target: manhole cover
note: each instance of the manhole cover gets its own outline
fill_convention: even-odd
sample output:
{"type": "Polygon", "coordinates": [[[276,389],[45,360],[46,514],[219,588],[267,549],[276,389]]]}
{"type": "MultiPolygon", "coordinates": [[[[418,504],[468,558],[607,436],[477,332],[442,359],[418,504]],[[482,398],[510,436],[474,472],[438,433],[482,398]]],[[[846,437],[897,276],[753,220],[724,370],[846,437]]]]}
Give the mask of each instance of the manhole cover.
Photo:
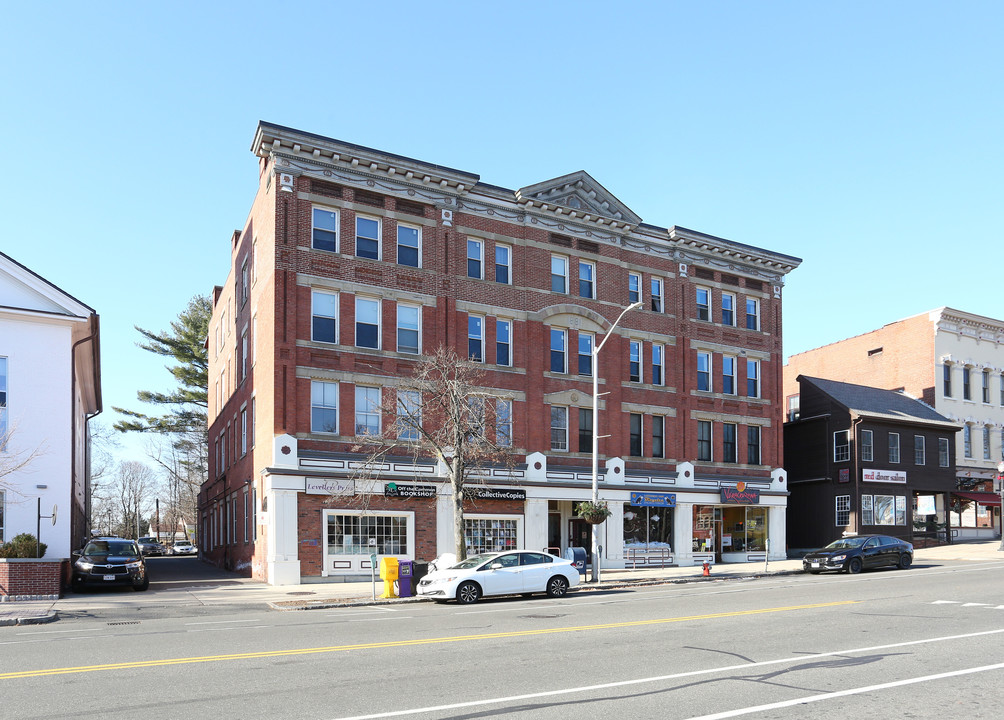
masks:
{"type": "Polygon", "coordinates": [[[288,596],[304,596],[313,595],[317,593],[310,591],[296,591],[287,593],[288,596]]]}

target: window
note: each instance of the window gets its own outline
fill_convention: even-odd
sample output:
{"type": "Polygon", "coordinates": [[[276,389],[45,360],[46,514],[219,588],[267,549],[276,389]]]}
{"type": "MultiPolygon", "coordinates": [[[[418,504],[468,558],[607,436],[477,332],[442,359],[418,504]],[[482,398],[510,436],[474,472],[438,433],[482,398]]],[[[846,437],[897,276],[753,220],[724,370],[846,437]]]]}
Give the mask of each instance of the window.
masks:
{"type": "Polygon", "coordinates": [[[874,454],[873,431],[869,430],[862,430],[860,440],[861,445],[860,450],[860,460],[869,462],[873,461],[874,454]]]}
{"type": "Polygon", "coordinates": [[[510,366],[512,363],[512,322],[509,320],[496,319],[496,364],[502,366],[510,366]]]}
{"type": "Polygon", "coordinates": [[[421,228],[405,225],[399,223],[397,227],[397,262],[398,264],[417,268],[421,266],[421,228]]]}
{"type": "Polygon", "coordinates": [[[760,389],[759,370],[759,360],[747,359],[746,365],[747,375],[747,396],[753,398],[759,398],[761,393],[760,389]]]}
{"type": "Polygon", "coordinates": [[[337,407],[338,403],[338,383],[311,381],[311,432],[338,433],[337,407]]]}
{"type": "Polygon", "coordinates": [[[753,465],[757,465],[761,464],[761,435],[762,431],[760,426],[748,426],[747,431],[747,464],[753,465]]]}
{"type": "Polygon", "coordinates": [[[593,435],[593,415],[591,409],[587,409],[581,408],[579,414],[578,453],[591,453],[592,449],[593,435]]]}
{"type": "Polygon", "coordinates": [[[629,303],[632,304],[641,300],[641,275],[634,273],[629,273],[628,279],[629,291],[629,303]]]}
{"type": "Polygon", "coordinates": [[[397,350],[402,353],[419,354],[420,350],[420,328],[421,308],[416,306],[398,304],[397,309],[397,350]]]}
{"type": "Polygon", "coordinates": [[[723,356],[722,373],[722,393],[731,395],[736,394],[735,377],[736,358],[728,356],[723,356]]]}
{"type": "Polygon", "coordinates": [[[568,259],[561,256],[551,256],[551,288],[552,292],[561,293],[567,293],[568,283],[568,259]]]}
{"type": "Polygon", "coordinates": [[[736,300],[735,295],[728,293],[722,293],[722,302],[721,319],[722,325],[731,326],[735,326],[735,306],[736,300]]]}
{"type": "Polygon", "coordinates": [[[657,458],[665,458],[665,416],[652,416],[652,457],[657,458]]]}
{"type": "Polygon", "coordinates": [[[990,370],[983,370],[982,375],[982,402],[986,404],[990,403],[990,370]]]}
{"type": "MultiPolygon", "coordinates": [[[[6,357],[0,357],[0,450],[3,450],[6,444],[8,428],[8,401],[7,397],[8,393],[8,366],[6,357]]],[[[2,504],[0,504],[0,511],[2,511],[2,504]]]]}
{"type": "Polygon", "coordinates": [[[512,251],[509,246],[499,244],[495,246],[495,282],[505,284],[511,284],[511,278],[512,251]]]}
{"type": "Polygon", "coordinates": [[[365,556],[375,553],[383,555],[412,555],[409,540],[413,535],[413,530],[409,530],[409,517],[405,515],[394,515],[374,510],[358,511],[357,515],[351,511],[339,510],[337,515],[331,511],[325,511],[327,555],[356,555],[365,556]],[[373,545],[368,544],[370,540],[374,541],[373,545]]]}
{"type": "Polygon", "coordinates": [[[356,328],[356,346],[360,347],[378,349],[380,345],[380,301],[357,297],[355,304],[356,316],[355,320],[356,328]]]}
{"type": "Polygon", "coordinates": [[[950,446],[948,438],[939,438],[939,467],[945,468],[949,467],[950,459],[950,446]]]}
{"type": "Polygon", "coordinates": [[[926,441],[924,436],[915,435],[915,465],[926,465],[926,441]]]}
{"type": "Polygon", "coordinates": [[[380,260],[380,220],[373,218],[357,216],[356,221],[356,256],[359,257],[380,260]]]}
{"type": "Polygon", "coordinates": [[[240,358],[241,370],[241,380],[246,379],[248,372],[249,337],[246,326],[242,333],[241,342],[241,354],[240,358]]]}
{"type": "Polygon", "coordinates": [[[697,352],[697,390],[704,391],[710,392],[712,390],[710,378],[711,366],[711,354],[706,352],[697,352]]]}
{"type": "Polygon", "coordinates": [[[642,438],[642,421],[643,417],[641,414],[631,413],[629,417],[630,434],[629,447],[629,456],[641,457],[643,453],[642,438]]]}
{"type": "Polygon", "coordinates": [[[861,525],[906,525],[906,496],[881,495],[861,495],[861,525]]]}
{"type": "Polygon", "coordinates": [[[595,275],[596,271],[595,266],[591,263],[579,261],[579,295],[584,298],[595,299],[595,275]]]}
{"type": "Polygon", "coordinates": [[[1004,408],[1004,374],[1001,374],[999,378],[1000,380],[1000,405],[1004,408]]]}
{"type": "Polygon", "coordinates": [[[657,312],[663,312],[663,281],[658,278],[651,278],[651,292],[650,303],[652,311],[657,312]]]}
{"type": "Polygon", "coordinates": [[[312,340],[318,342],[337,343],[337,317],[338,295],[324,292],[312,291],[312,340]]]}
{"type": "Polygon", "coordinates": [[[240,440],[240,452],[242,457],[247,454],[248,446],[248,435],[247,412],[246,406],[240,409],[240,429],[241,433],[240,440]]]}
{"type": "Polygon", "coordinates": [[[380,431],[380,388],[357,386],[355,390],[355,432],[356,436],[369,435],[378,435],[380,431]]]}
{"type": "Polygon", "coordinates": [[[889,447],[888,460],[889,463],[900,463],[900,437],[898,433],[889,433],[888,442],[889,447]]]}
{"type": "Polygon", "coordinates": [[[242,263],[241,274],[241,305],[245,304],[249,298],[250,283],[249,268],[249,261],[246,256],[242,263]]]}
{"type": "Polygon", "coordinates": [[[5,495],[4,491],[0,491],[0,543],[5,542],[5,495]]]}
{"type": "Polygon", "coordinates": [[[794,395],[787,398],[788,410],[788,420],[793,421],[798,419],[800,415],[800,395],[794,395]]]}
{"type": "Polygon", "coordinates": [[[568,408],[557,406],[551,406],[551,450],[558,451],[567,451],[568,447],[568,408]]]}
{"type": "Polygon", "coordinates": [[[629,382],[642,382],[641,352],[642,342],[634,341],[629,341],[629,382]]]}
{"type": "Polygon", "coordinates": [[[710,290],[703,288],[696,288],[697,319],[706,321],[710,319],[710,290]]]}
{"type": "Polygon", "coordinates": [[[712,461],[712,423],[709,421],[698,421],[698,436],[697,459],[700,461],[712,461]]]}
{"type": "Polygon", "coordinates": [[[971,426],[967,424],[963,426],[963,434],[964,456],[967,458],[972,458],[972,445],[971,426]]]}
{"type": "Polygon", "coordinates": [[[466,398],[467,412],[467,430],[466,437],[468,442],[477,443],[482,443],[486,440],[485,433],[485,407],[484,398],[479,396],[470,396],[466,398]]]}
{"type": "Polygon", "coordinates": [[[963,400],[971,400],[970,369],[971,368],[966,367],[963,367],[963,400]]]}
{"type": "Polygon", "coordinates": [[[484,362],[484,357],[483,353],[484,345],[484,317],[473,315],[469,315],[468,320],[468,359],[477,362],[484,362]]]}
{"type": "Polygon", "coordinates": [[[732,423],[723,423],[723,462],[730,463],[737,463],[737,425],[732,423]]]}
{"type": "Polygon", "coordinates": [[[592,376],[592,362],[593,358],[592,354],[596,337],[593,334],[580,331],[578,334],[578,374],[585,376],[592,376]]]}
{"type": "Polygon", "coordinates": [[[652,349],[652,383],[655,385],[663,385],[665,381],[664,374],[664,346],[660,344],[653,344],[652,349]]]}
{"type": "Polygon", "coordinates": [[[844,527],[848,525],[850,521],[850,495],[841,495],[835,497],[835,525],[838,527],[844,527]]]}
{"type": "Polygon", "coordinates": [[[759,301],[751,298],[746,298],[746,329],[757,330],[760,330],[759,309],[759,301]]]}
{"type": "Polygon", "coordinates": [[[500,446],[507,447],[512,446],[513,431],[512,424],[512,401],[507,399],[496,399],[496,444],[500,446]]]}
{"type": "Polygon", "coordinates": [[[943,368],[943,393],[945,397],[952,397],[952,366],[948,363],[944,363],[943,368]]]}
{"type": "Polygon", "coordinates": [[[398,436],[399,440],[416,441],[420,439],[419,427],[421,426],[421,395],[418,391],[406,390],[398,390],[396,407],[398,436]]]}
{"type": "Polygon", "coordinates": [[[850,457],[849,446],[849,430],[843,430],[834,432],[834,462],[841,462],[848,461],[850,457]]]}
{"type": "Polygon", "coordinates": [[[313,222],[312,229],[312,248],[333,252],[338,252],[338,212],[326,209],[314,207],[312,213],[313,222]]]}
{"type": "Polygon", "coordinates": [[[984,426],[983,431],[983,459],[987,460],[991,460],[991,447],[990,449],[991,441],[990,439],[991,435],[991,431],[989,426],[984,426]]]}
{"type": "Polygon", "coordinates": [[[551,328],[550,333],[550,371],[556,373],[566,373],[566,345],[567,335],[565,330],[551,328]]]}
{"type": "Polygon", "coordinates": [[[481,279],[483,270],[482,266],[483,258],[483,244],[480,240],[468,239],[467,244],[467,275],[471,278],[481,279]]]}
{"type": "Polygon", "coordinates": [[[861,525],[874,525],[873,498],[871,495],[861,495],[861,525]]]}

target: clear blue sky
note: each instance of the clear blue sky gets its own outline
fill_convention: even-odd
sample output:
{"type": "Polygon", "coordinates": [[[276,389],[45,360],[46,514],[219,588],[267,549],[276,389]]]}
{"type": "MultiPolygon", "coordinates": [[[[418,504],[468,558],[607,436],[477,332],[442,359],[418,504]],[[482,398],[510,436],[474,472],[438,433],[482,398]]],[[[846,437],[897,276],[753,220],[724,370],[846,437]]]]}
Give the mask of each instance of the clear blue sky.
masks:
{"type": "Polygon", "coordinates": [[[4,3],[0,19],[0,129],[7,169],[0,177],[0,249],[93,308],[102,316],[104,421],[114,421],[113,405],[138,409],[136,390],[171,388],[162,360],[136,348],[135,326],[165,330],[191,297],[223,282],[228,271],[230,234],[244,225],[257,180],[256,162],[249,149],[257,121],[264,120],[481,174],[484,181],[513,189],[581,169],[587,171],[650,224],[684,227],[803,258],[803,265],[785,279],[785,354],[806,350],[942,305],[1003,319],[1002,92],[1004,4],[997,2],[915,2],[403,3],[4,3]]]}

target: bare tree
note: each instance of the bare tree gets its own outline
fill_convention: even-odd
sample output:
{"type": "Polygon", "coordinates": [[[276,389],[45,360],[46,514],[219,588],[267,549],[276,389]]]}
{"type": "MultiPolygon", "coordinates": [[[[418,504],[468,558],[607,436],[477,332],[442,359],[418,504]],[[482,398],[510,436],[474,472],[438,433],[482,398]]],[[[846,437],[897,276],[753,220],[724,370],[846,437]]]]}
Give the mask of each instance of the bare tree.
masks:
{"type": "Polygon", "coordinates": [[[116,529],[120,535],[129,536],[136,532],[137,538],[148,526],[144,524],[143,517],[148,512],[151,499],[155,489],[155,475],[147,465],[136,461],[122,461],[109,489],[109,501],[114,503],[119,519],[116,529]]]}
{"type": "MultiPolygon", "coordinates": [[[[10,491],[21,496],[20,485],[13,483],[13,477],[17,474],[27,470],[32,462],[45,453],[45,446],[40,444],[34,448],[18,448],[14,440],[16,433],[16,425],[0,423],[0,455],[0,490],[10,491]]],[[[5,419],[0,415],[0,420],[5,419]]]]}
{"type": "Polygon", "coordinates": [[[366,452],[366,459],[356,478],[373,478],[389,454],[406,452],[417,458],[432,458],[443,466],[452,489],[455,551],[458,561],[466,558],[464,519],[465,487],[475,479],[483,481],[488,468],[513,465],[511,399],[485,388],[484,373],[479,364],[460,358],[452,349],[441,347],[417,365],[413,376],[400,379],[395,389],[387,389],[383,401],[375,407],[363,409],[363,415],[379,413],[392,419],[381,432],[374,432],[376,426],[357,422],[355,452],[366,452]]]}

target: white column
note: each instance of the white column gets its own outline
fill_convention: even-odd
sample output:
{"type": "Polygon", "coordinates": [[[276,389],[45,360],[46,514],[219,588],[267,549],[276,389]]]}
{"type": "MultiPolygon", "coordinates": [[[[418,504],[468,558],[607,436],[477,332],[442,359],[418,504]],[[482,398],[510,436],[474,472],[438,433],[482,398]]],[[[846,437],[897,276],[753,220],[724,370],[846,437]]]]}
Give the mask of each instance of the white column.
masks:
{"type": "Polygon", "coordinates": [[[297,490],[272,490],[268,495],[268,540],[267,573],[268,583],[272,585],[300,585],[300,564],[298,558],[298,515],[297,490]]]}
{"type": "Polygon", "coordinates": [[[538,551],[542,550],[548,545],[548,499],[527,499],[525,503],[524,518],[524,547],[529,550],[538,551]]]}
{"type": "Polygon", "coordinates": [[[678,503],[675,509],[673,540],[673,548],[676,564],[682,567],[693,565],[693,503],[678,503]]]}
{"type": "Polygon", "coordinates": [[[768,534],[770,550],[768,560],[785,560],[787,556],[786,527],[786,506],[770,506],[768,512],[768,534]]]}

